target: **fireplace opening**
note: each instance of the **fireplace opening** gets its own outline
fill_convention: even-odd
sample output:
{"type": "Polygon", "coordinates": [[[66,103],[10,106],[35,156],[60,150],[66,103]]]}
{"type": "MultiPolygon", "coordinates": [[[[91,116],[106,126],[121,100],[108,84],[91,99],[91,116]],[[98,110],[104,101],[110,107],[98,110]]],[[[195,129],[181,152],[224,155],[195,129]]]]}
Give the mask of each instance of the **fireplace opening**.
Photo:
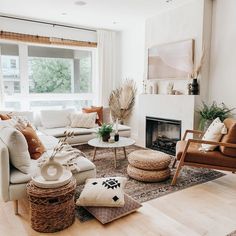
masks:
{"type": "Polygon", "coordinates": [[[181,140],[181,121],[179,120],[166,119],[160,118],[150,117],[146,117],[146,147],[149,148],[167,153],[171,155],[175,155],[176,151],[176,147],[177,141],[181,140]]]}

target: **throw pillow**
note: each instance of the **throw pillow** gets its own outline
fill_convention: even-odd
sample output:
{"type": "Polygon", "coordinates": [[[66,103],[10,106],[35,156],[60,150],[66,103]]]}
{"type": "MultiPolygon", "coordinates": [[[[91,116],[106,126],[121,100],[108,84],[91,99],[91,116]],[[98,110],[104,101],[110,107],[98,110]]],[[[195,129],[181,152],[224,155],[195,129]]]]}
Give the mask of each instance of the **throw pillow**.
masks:
{"type": "Polygon", "coordinates": [[[132,213],[139,209],[142,205],[131,197],[126,194],[124,196],[125,201],[125,205],[122,207],[117,208],[109,207],[83,207],[98,220],[103,224],[105,224],[113,221],[127,215],[132,213]]]}
{"type": "Polygon", "coordinates": [[[11,127],[5,126],[6,127],[1,127],[0,134],[0,138],[3,142],[8,148],[9,153],[9,157],[12,165],[19,170],[24,173],[27,174],[31,173],[31,164],[30,155],[28,151],[28,146],[25,138],[23,134],[19,131],[11,127]]]}
{"type": "Polygon", "coordinates": [[[67,109],[65,110],[44,110],[40,111],[41,121],[42,124],[44,128],[48,129],[49,128],[53,128],[66,127],[70,125],[70,117],[71,113],[75,110],[71,109],[67,109]]]}
{"type": "Polygon", "coordinates": [[[24,136],[28,144],[28,150],[30,154],[31,158],[36,160],[41,157],[41,156],[46,150],[44,146],[33,128],[32,128],[30,124],[28,124],[25,128],[20,130],[21,132],[24,136]]]}
{"type": "MultiPolygon", "coordinates": [[[[217,142],[220,141],[221,138],[226,129],[225,125],[221,121],[219,118],[216,118],[211,124],[207,130],[206,131],[202,139],[203,140],[209,141],[213,141],[217,142]]],[[[218,146],[216,145],[202,144],[200,149],[206,151],[212,151],[218,146]]]]}
{"type": "Polygon", "coordinates": [[[96,121],[97,113],[93,112],[95,113],[75,113],[71,114],[70,119],[71,117],[71,127],[74,128],[92,128],[96,127],[96,121]]]}
{"type": "Polygon", "coordinates": [[[92,178],[87,180],[84,188],[79,198],[76,202],[77,205],[82,206],[95,206],[116,207],[120,207],[124,206],[125,203],[124,198],[124,192],[123,190],[127,180],[125,177],[111,177],[107,178],[92,178]]]}
{"type": "Polygon", "coordinates": [[[84,108],[81,110],[85,113],[91,113],[95,112],[97,113],[97,117],[96,122],[99,126],[101,126],[103,122],[103,107],[97,107],[93,106],[90,108],[84,108]]]}
{"type": "Polygon", "coordinates": [[[7,120],[11,119],[11,116],[8,114],[0,114],[0,119],[3,120],[7,120]]]}

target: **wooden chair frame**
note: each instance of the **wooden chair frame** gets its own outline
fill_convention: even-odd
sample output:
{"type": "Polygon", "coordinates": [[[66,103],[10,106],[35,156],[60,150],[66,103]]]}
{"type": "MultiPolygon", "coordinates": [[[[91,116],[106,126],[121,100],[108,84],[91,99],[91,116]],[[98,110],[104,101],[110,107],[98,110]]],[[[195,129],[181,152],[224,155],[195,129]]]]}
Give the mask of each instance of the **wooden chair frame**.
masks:
{"type": "MultiPolygon", "coordinates": [[[[233,148],[236,148],[236,144],[219,142],[208,141],[204,140],[194,139],[188,139],[188,140],[185,147],[180,159],[174,176],[172,181],[171,185],[175,185],[182,166],[187,165],[197,167],[201,167],[205,168],[222,170],[235,172],[236,170],[236,168],[231,168],[227,167],[204,164],[188,162],[185,161],[185,158],[188,151],[188,149],[191,143],[206,144],[221,146],[233,148]]],[[[203,132],[195,130],[186,130],[186,131],[183,137],[183,140],[185,140],[188,133],[198,134],[200,137],[203,136],[203,132]]],[[[177,160],[176,158],[173,165],[174,166],[177,160]]]]}

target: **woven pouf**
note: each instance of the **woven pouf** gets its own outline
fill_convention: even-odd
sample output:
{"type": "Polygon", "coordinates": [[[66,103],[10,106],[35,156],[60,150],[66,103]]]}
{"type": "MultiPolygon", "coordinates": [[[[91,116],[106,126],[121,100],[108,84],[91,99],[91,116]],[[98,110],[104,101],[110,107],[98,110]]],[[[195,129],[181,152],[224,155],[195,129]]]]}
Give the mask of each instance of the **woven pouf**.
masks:
{"type": "Polygon", "coordinates": [[[169,165],[171,161],[171,157],[169,155],[159,151],[149,150],[137,150],[129,154],[128,159],[129,164],[137,168],[145,170],[161,170],[166,169],[169,165]]]}
{"type": "Polygon", "coordinates": [[[169,178],[171,172],[169,167],[163,170],[154,171],[152,170],[144,170],[131,166],[133,165],[128,165],[127,170],[127,172],[130,177],[139,181],[148,182],[160,182],[165,180],[169,178]]]}
{"type": "Polygon", "coordinates": [[[35,186],[32,181],[27,184],[27,192],[28,198],[30,202],[31,222],[31,227],[35,230],[39,232],[50,233],[54,232],[59,231],[68,227],[74,222],[75,218],[75,208],[74,197],[76,185],[76,180],[73,178],[69,183],[65,185],[58,188],[40,188],[35,186]]]}
{"type": "Polygon", "coordinates": [[[129,164],[127,168],[127,172],[130,177],[137,180],[145,182],[158,182],[163,181],[169,178],[170,176],[170,171],[169,167],[168,167],[171,161],[171,157],[169,155],[162,152],[151,150],[137,150],[129,154],[128,159],[129,164]]]}

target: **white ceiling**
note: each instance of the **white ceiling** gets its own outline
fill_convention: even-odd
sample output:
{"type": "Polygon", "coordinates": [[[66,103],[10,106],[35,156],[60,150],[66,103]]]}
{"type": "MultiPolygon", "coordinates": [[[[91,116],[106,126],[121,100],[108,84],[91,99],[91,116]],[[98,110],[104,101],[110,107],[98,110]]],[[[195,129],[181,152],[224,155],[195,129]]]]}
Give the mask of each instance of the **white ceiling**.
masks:
{"type": "Polygon", "coordinates": [[[82,0],[88,4],[81,6],[75,4],[76,0],[0,0],[0,13],[39,20],[50,21],[66,24],[91,27],[94,28],[103,28],[117,30],[122,30],[148,18],[158,14],[161,11],[167,10],[168,8],[177,7],[191,0],[173,0],[167,3],[167,0],[82,0]]]}

